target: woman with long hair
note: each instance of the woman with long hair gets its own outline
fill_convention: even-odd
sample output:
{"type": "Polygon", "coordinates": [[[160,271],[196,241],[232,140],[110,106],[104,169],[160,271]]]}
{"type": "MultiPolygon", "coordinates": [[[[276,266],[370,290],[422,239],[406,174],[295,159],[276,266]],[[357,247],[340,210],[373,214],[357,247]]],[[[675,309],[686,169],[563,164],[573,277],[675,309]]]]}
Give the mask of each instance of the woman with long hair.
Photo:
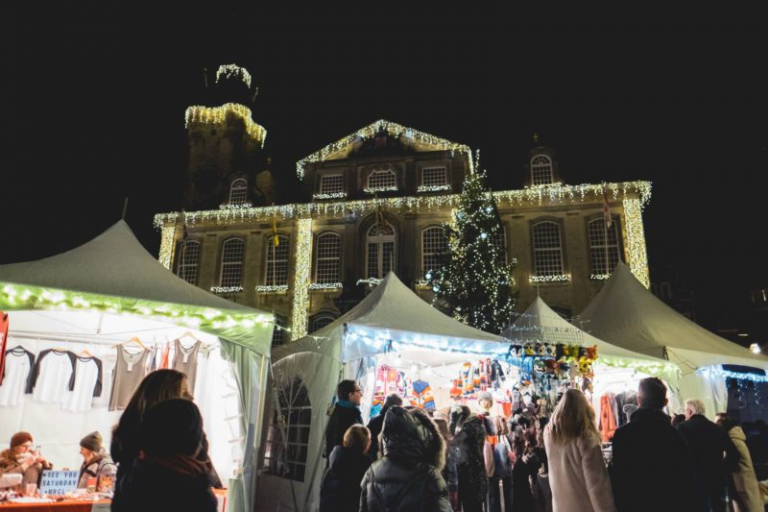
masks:
{"type": "Polygon", "coordinates": [[[554,512],[613,512],[615,508],[611,485],[602,455],[600,434],[596,427],[594,411],[581,391],[574,389],[568,389],[558,404],[544,433],[544,439],[549,465],[549,472],[554,512]]]}

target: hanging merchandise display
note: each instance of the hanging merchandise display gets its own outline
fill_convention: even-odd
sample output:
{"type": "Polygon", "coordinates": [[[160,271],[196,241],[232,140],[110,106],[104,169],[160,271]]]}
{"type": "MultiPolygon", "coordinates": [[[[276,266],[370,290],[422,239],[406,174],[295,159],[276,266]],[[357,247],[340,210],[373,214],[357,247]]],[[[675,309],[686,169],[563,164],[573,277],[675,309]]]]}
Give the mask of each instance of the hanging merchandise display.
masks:
{"type": "Polygon", "coordinates": [[[76,355],[65,349],[49,349],[41,352],[38,356],[33,372],[31,385],[34,400],[44,403],[52,403],[61,404],[67,391],[72,391],[74,367],[76,355]]]}
{"type": "Polygon", "coordinates": [[[0,386],[2,385],[4,376],[5,361],[6,355],[7,338],[9,327],[9,316],[5,311],[0,311],[0,386]]]}
{"type": "Polygon", "coordinates": [[[30,393],[35,359],[34,354],[21,346],[17,346],[5,352],[5,365],[3,369],[3,378],[0,387],[0,407],[13,407],[17,406],[25,393],[30,393]]]}
{"type": "Polygon", "coordinates": [[[88,355],[81,354],[75,357],[75,365],[70,384],[70,392],[65,395],[62,405],[62,409],[73,412],[86,411],[91,409],[93,398],[101,396],[103,383],[102,364],[101,359],[88,355]]]}

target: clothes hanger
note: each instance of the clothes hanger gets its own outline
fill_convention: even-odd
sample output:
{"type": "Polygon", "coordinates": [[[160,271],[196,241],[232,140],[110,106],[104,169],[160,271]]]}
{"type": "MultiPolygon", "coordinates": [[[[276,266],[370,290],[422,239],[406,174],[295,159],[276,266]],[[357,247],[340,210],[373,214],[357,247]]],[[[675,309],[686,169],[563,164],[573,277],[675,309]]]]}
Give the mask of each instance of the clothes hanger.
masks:
{"type": "Polygon", "coordinates": [[[126,345],[132,342],[134,342],[140,346],[143,350],[148,350],[148,349],[141,341],[138,337],[132,337],[132,338],[125,342],[118,344],[121,345],[126,345]]]}
{"type": "MultiPolygon", "coordinates": [[[[186,331],[183,335],[178,338],[177,339],[181,342],[182,339],[187,338],[192,338],[192,340],[194,340],[193,346],[195,342],[201,341],[198,338],[193,335],[191,331],[186,331]]],[[[186,349],[192,347],[184,347],[182,344],[182,347],[186,349]]]]}
{"type": "Polygon", "coordinates": [[[88,350],[87,348],[86,348],[78,354],[78,356],[89,357],[94,357],[88,350]]]}

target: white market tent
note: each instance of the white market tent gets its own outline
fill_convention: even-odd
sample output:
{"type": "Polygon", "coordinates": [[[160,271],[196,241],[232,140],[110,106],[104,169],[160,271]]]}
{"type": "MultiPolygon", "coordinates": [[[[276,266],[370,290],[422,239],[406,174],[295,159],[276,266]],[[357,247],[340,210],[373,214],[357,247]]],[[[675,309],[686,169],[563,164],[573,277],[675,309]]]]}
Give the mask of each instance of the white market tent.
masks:
{"type": "Polygon", "coordinates": [[[696,324],[680,314],[656,297],[639,282],[626,265],[620,263],[601,291],[581,314],[582,319],[589,322],[591,332],[596,336],[626,349],[653,357],[666,359],[676,364],[681,370],[680,390],[685,398],[699,398],[704,400],[709,415],[725,410],[727,399],[723,378],[709,378],[708,374],[695,372],[700,369],[726,364],[742,365],[762,369],[768,368],[768,357],[756,354],[716,335],[696,324]]]}
{"type": "MultiPolygon", "coordinates": [[[[251,461],[259,439],[263,401],[260,396],[266,382],[274,317],[269,314],[222,299],[187,283],[170,272],[145,250],[124,221],[120,221],[95,239],[67,252],[41,260],[0,266],[0,309],[10,314],[9,349],[17,339],[80,343],[114,352],[113,345],[137,335],[143,339],[177,337],[191,329],[202,339],[220,341],[222,356],[230,362],[237,382],[244,460],[239,477],[231,482],[229,509],[251,509],[254,475],[251,461]]],[[[107,424],[100,429],[108,447],[110,429],[119,415],[104,411],[98,419],[89,413],[67,413],[42,409],[42,405],[26,400],[13,417],[4,409],[0,440],[6,440],[21,425],[34,433],[37,442],[54,450],[59,446],[68,446],[76,455],[79,438],[94,429],[94,422],[107,424]],[[57,421],[50,421],[55,413],[57,421]]],[[[221,474],[225,483],[230,474],[221,474]]]]}
{"type": "MultiPolygon", "coordinates": [[[[307,447],[306,465],[301,465],[299,478],[293,479],[262,473],[257,484],[257,502],[260,510],[317,510],[319,503],[319,487],[325,466],[323,451],[328,408],[333,403],[337,383],[344,378],[361,379],[367,374],[372,379],[362,384],[367,396],[361,409],[366,412],[373,386],[371,369],[377,356],[397,354],[407,360],[434,367],[465,361],[469,357],[478,356],[505,359],[510,347],[498,336],[472,328],[445,315],[424,301],[391,272],[363,301],[337,320],[309,336],[273,349],[274,386],[284,394],[280,404],[295,402],[296,397],[307,397],[312,417],[302,424],[309,428],[307,447]]],[[[278,432],[265,430],[266,440],[263,444],[269,457],[270,441],[280,437],[278,432]]]]}

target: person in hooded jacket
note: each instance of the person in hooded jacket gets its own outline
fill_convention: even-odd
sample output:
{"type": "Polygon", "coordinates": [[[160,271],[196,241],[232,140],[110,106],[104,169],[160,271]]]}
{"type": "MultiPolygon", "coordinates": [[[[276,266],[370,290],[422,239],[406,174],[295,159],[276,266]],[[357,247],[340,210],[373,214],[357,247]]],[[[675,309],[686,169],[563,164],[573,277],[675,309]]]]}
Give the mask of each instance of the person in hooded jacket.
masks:
{"type": "Polygon", "coordinates": [[[445,462],[445,442],[432,421],[424,411],[416,408],[405,409],[399,406],[392,406],[385,415],[382,436],[383,458],[373,463],[365,475],[361,485],[360,512],[381,512],[397,510],[399,512],[452,512],[446,485],[441,475],[441,471],[445,462]]]}
{"type": "Polygon", "coordinates": [[[362,478],[373,461],[366,455],[371,445],[371,434],[369,430],[361,425],[353,425],[345,432],[343,446],[336,446],[332,452],[329,461],[329,469],[322,481],[320,496],[320,512],[355,512],[359,511],[362,478]]]}
{"type": "Polygon", "coordinates": [[[448,420],[442,417],[432,419],[446,444],[446,459],[445,466],[442,472],[443,478],[447,485],[450,503],[454,511],[460,511],[461,507],[458,497],[458,462],[460,455],[460,450],[455,443],[452,435],[450,434],[448,420]]]}
{"type": "Polygon", "coordinates": [[[488,480],[485,463],[484,450],[486,439],[485,419],[471,412],[467,406],[452,406],[449,429],[454,435],[454,441],[459,450],[458,476],[459,484],[459,498],[464,512],[481,512],[487,496],[488,488],[488,480]]]}
{"type": "Polygon", "coordinates": [[[212,491],[208,465],[198,459],[202,446],[203,435],[202,418],[196,405],[191,401],[183,399],[172,399],[158,403],[145,414],[140,427],[138,456],[121,481],[121,493],[112,500],[111,511],[116,512],[216,512],[218,502],[212,491]]]}
{"type": "Polygon", "coordinates": [[[380,454],[379,443],[379,439],[382,429],[385,415],[389,408],[395,405],[402,406],[403,402],[402,398],[395,394],[390,394],[385,400],[380,414],[370,420],[367,427],[370,432],[371,442],[370,449],[368,454],[373,460],[377,460],[380,454]]]}
{"type": "Polygon", "coordinates": [[[736,422],[724,413],[718,413],[716,422],[729,436],[737,452],[735,465],[730,474],[730,485],[733,507],[735,512],[761,512],[764,508],[759,486],[751,456],[746,443],[746,436],[741,427],[737,426],[736,422]]]}

